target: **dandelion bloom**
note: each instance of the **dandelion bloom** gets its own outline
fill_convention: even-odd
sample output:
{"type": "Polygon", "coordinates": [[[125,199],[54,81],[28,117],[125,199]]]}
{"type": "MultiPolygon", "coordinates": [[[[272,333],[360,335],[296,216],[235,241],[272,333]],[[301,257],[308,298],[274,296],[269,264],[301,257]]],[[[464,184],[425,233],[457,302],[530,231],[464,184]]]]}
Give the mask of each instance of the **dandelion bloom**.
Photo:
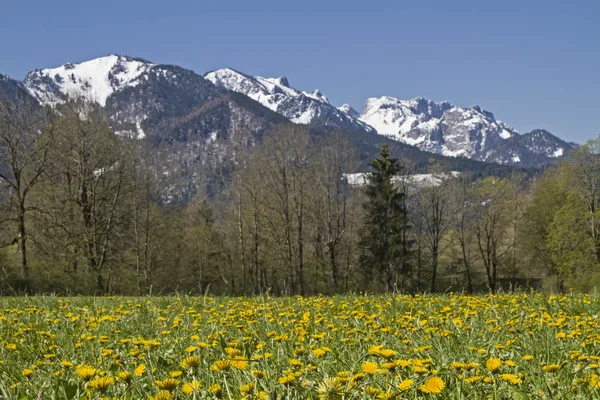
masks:
{"type": "Polygon", "coordinates": [[[558,364],[548,364],[550,365],[543,366],[542,369],[545,372],[555,372],[557,371],[562,367],[558,364]]]}
{"type": "Polygon", "coordinates": [[[222,392],[222,388],[220,384],[214,384],[209,387],[209,392],[218,397],[220,396],[222,392]]]}
{"type": "Polygon", "coordinates": [[[501,379],[514,385],[517,385],[521,383],[522,381],[517,375],[511,374],[501,374],[500,377],[501,379]]]}
{"type": "Polygon", "coordinates": [[[377,354],[386,359],[390,359],[396,355],[397,353],[396,351],[389,349],[383,349],[379,351],[379,353],[377,354]]]}
{"type": "Polygon", "coordinates": [[[230,370],[232,365],[230,360],[218,360],[213,363],[212,368],[215,371],[228,371],[230,370]]]}
{"type": "Polygon", "coordinates": [[[374,362],[366,362],[361,365],[361,370],[366,373],[369,374],[374,374],[379,368],[378,364],[374,362]]]}
{"type": "Polygon", "coordinates": [[[248,362],[244,357],[240,356],[236,356],[232,361],[231,359],[231,365],[235,368],[240,370],[244,370],[247,368],[248,362]]]}
{"type": "Polygon", "coordinates": [[[324,350],[319,348],[313,351],[313,354],[317,357],[322,357],[328,353],[324,350]]]}
{"type": "Polygon", "coordinates": [[[254,382],[253,382],[248,383],[248,384],[240,386],[240,392],[243,394],[241,395],[247,396],[251,394],[254,390],[255,386],[254,382]]]}
{"type": "Polygon", "coordinates": [[[198,357],[194,356],[190,356],[183,359],[181,363],[181,367],[185,369],[193,368],[197,368],[200,364],[200,360],[198,357]]]}
{"type": "Polygon", "coordinates": [[[172,391],[179,385],[180,381],[180,380],[173,378],[165,378],[167,379],[159,380],[155,381],[154,383],[159,389],[163,390],[172,391]]]}
{"type": "Polygon", "coordinates": [[[258,379],[261,379],[265,377],[266,375],[266,373],[264,371],[256,369],[255,369],[251,371],[251,374],[258,379]]]}
{"type": "Polygon", "coordinates": [[[444,381],[440,378],[436,376],[427,379],[419,388],[419,390],[423,393],[435,393],[433,394],[439,393],[444,389],[445,385],[444,381]]]}
{"type": "Polygon", "coordinates": [[[90,388],[94,389],[102,393],[106,391],[110,386],[114,384],[114,378],[110,376],[104,376],[106,377],[102,377],[91,380],[87,383],[87,387],[90,388]]]}
{"type": "Polygon", "coordinates": [[[146,370],[146,368],[144,364],[141,364],[137,366],[134,371],[134,374],[139,377],[145,374],[146,370]]]}
{"type": "Polygon", "coordinates": [[[88,365],[81,365],[77,367],[75,371],[75,375],[82,379],[86,381],[90,380],[94,375],[96,375],[97,370],[93,367],[88,365]]]}
{"type": "Polygon", "coordinates": [[[399,385],[399,388],[404,391],[410,389],[412,386],[414,382],[412,379],[405,379],[407,380],[403,380],[399,385]]]}
{"type": "Polygon", "coordinates": [[[192,381],[194,382],[185,383],[182,388],[182,393],[190,395],[194,393],[194,392],[198,392],[202,386],[200,382],[196,381],[192,381]]]}
{"type": "Polygon", "coordinates": [[[174,398],[172,394],[168,391],[162,390],[155,395],[149,398],[148,400],[171,400],[174,398]]]}
{"type": "Polygon", "coordinates": [[[491,358],[486,361],[486,367],[489,371],[493,373],[497,372],[502,364],[501,360],[500,360],[496,358],[491,358]]]}
{"type": "Polygon", "coordinates": [[[294,383],[297,379],[295,375],[291,374],[287,374],[282,377],[278,378],[278,381],[280,384],[287,385],[294,383]]]}
{"type": "Polygon", "coordinates": [[[325,400],[336,399],[340,398],[343,394],[343,384],[333,377],[326,378],[318,385],[316,390],[320,399],[325,400]]]}
{"type": "Polygon", "coordinates": [[[117,376],[118,378],[123,381],[130,384],[133,373],[126,371],[122,371],[117,374],[117,376]]]}

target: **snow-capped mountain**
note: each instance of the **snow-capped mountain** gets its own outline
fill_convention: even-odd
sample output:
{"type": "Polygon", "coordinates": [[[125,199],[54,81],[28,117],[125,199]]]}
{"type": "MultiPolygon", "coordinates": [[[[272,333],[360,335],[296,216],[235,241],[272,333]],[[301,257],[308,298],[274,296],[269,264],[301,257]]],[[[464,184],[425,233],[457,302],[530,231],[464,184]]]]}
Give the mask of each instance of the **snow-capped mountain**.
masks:
{"type": "MultiPolygon", "coordinates": [[[[273,130],[277,123],[290,123],[284,118],[243,95],[218,87],[194,72],[177,66],[156,64],[124,56],[108,56],[76,64],[68,64],[55,68],[32,71],[23,82],[13,81],[28,97],[44,105],[56,107],[70,99],[79,99],[96,103],[107,117],[111,130],[120,136],[142,138],[155,153],[160,155],[163,170],[174,182],[169,195],[170,201],[186,201],[199,189],[214,193],[220,190],[228,173],[232,172],[236,150],[261,144],[263,136],[273,130]]],[[[7,85],[0,82],[0,96],[7,85]]]]}
{"type": "Polygon", "coordinates": [[[51,105],[64,102],[67,97],[77,97],[97,103],[104,107],[108,98],[114,93],[128,87],[134,87],[140,83],[140,77],[155,65],[146,61],[125,56],[111,55],[76,64],[65,64],[60,67],[33,71],[27,75],[24,82],[31,94],[43,104],[51,105]]]}
{"type": "Polygon", "coordinates": [[[457,107],[447,102],[438,103],[421,98],[401,100],[392,97],[368,98],[360,120],[376,129],[378,133],[429,152],[454,157],[460,156],[487,162],[525,166],[534,166],[546,164],[545,158],[555,158],[567,153],[574,146],[557,138],[549,133],[521,135],[510,126],[496,119],[492,113],[475,106],[468,108],[457,107]]]}
{"type": "MultiPolygon", "coordinates": [[[[347,104],[335,108],[320,91],[306,92],[291,87],[287,77],[267,78],[252,76],[230,69],[223,69],[207,73],[204,77],[192,71],[176,66],[156,64],[138,58],[111,55],[79,63],[69,63],[58,67],[32,71],[22,83],[0,75],[0,97],[12,93],[27,93],[40,104],[54,107],[70,99],[82,99],[95,103],[104,110],[115,133],[125,136],[143,138],[158,146],[169,146],[171,157],[184,176],[197,176],[206,168],[215,170],[230,162],[235,146],[249,147],[260,144],[262,136],[271,131],[276,124],[290,122],[309,126],[314,133],[337,131],[345,133],[361,151],[361,160],[365,163],[375,155],[382,143],[396,143],[395,149],[406,158],[424,165],[432,159],[441,160],[446,156],[465,157],[474,160],[526,167],[544,165],[567,153],[573,145],[565,142],[545,131],[536,131],[523,135],[494,118],[493,114],[478,107],[460,108],[446,102],[438,103],[423,99],[403,100],[387,97],[369,99],[362,114],[347,104]]],[[[468,164],[458,159],[446,160],[456,168],[468,164]]]]}
{"type": "Polygon", "coordinates": [[[266,107],[284,116],[294,123],[309,125],[313,127],[324,127],[332,129],[373,130],[368,125],[361,122],[355,117],[331,105],[326,97],[317,89],[310,93],[292,88],[286,77],[272,78],[265,78],[257,76],[250,76],[229,68],[208,72],[204,77],[216,85],[245,95],[260,103],[266,107]]]}
{"type": "Polygon", "coordinates": [[[265,78],[257,76],[250,76],[232,69],[222,69],[205,74],[205,78],[216,85],[245,95],[298,124],[339,129],[361,130],[382,135],[431,153],[453,157],[463,157],[488,162],[522,166],[543,166],[560,154],[566,154],[573,146],[551,135],[552,147],[547,140],[540,143],[541,136],[532,136],[525,147],[522,135],[510,126],[496,119],[492,113],[475,106],[468,108],[457,107],[447,102],[438,103],[421,98],[401,100],[392,97],[368,98],[362,115],[346,103],[336,109],[317,89],[310,94],[291,87],[287,78],[265,78]]]}

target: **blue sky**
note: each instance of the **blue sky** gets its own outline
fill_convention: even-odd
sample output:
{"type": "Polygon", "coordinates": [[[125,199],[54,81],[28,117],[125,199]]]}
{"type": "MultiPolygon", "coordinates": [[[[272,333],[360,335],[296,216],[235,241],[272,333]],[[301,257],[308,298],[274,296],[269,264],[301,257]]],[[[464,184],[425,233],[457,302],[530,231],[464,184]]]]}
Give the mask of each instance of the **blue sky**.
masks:
{"type": "Polygon", "coordinates": [[[597,116],[600,109],[600,1],[505,0],[501,1],[311,1],[175,1],[135,0],[71,1],[3,0],[0,10],[0,72],[21,79],[31,70],[75,62],[113,53],[141,57],[157,63],[177,64],[202,74],[213,69],[231,67],[249,74],[267,76],[288,76],[291,86],[304,90],[319,88],[336,106],[348,102],[360,111],[368,97],[387,95],[403,99],[420,96],[437,101],[446,100],[460,106],[480,105],[523,133],[535,128],[544,128],[567,140],[583,142],[600,134],[597,116]]]}

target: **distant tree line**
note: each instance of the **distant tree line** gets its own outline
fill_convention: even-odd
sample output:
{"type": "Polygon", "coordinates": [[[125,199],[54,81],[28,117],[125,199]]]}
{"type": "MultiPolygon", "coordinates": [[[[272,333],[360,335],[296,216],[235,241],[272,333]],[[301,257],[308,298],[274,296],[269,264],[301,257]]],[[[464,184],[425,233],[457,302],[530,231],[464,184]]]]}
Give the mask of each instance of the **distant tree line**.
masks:
{"type": "Polygon", "coordinates": [[[350,142],[341,134],[313,135],[301,126],[282,125],[266,138],[260,147],[236,149],[234,176],[219,195],[199,193],[188,204],[170,204],[174,173],[164,164],[160,151],[141,140],[113,135],[101,110],[86,103],[58,105],[55,110],[41,110],[19,100],[0,103],[0,293],[118,294],[137,295],[177,293],[243,295],[259,294],[294,295],[403,291],[409,293],[459,291],[470,293],[524,288],[591,291],[600,281],[600,140],[591,141],[533,179],[516,173],[512,177],[476,179],[465,172],[457,177],[432,166],[428,180],[417,182],[411,177],[412,165],[393,157],[385,145],[377,159],[373,160],[364,186],[351,186],[344,173],[356,170],[360,158],[350,142]]]}

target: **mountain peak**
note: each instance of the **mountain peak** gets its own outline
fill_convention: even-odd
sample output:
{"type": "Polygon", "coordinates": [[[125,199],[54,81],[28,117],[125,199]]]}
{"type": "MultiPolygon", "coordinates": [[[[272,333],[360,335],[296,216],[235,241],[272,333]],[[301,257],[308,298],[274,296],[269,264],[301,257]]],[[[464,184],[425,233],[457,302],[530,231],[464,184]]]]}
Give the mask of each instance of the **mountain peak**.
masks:
{"type": "Polygon", "coordinates": [[[135,86],[140,75],[147,71],[154,65],[142,59],[118,55],[109,55],[78,63],[68,63],[59,67],[32,71],[25,79],[25,85],[31,94],[44,104],[54,104],[63,102],[65,97],[83,98],[97,103],[104,106],[108,97],[116,91],[129,86],[135,86]]]}
{"type": "Polygon", "coordinates": [[[323,103],[329,103],[329,101],[327,97],[323,95],[319,89],[315,89],[310,93],[306,92],[302,92],[305,96],[309,97],[323,103]]]}
{"type": "Polygon", "coordinates": [[[348,104],[343,104],[342,106],[338,107],[338,109],[347,115],[353,118],[358,119],[360,118],[360,113],[351,106],[348,104]]]}
{"type": "Polygon", "coordinates": [[[287,78],[288,77],[282,76],[278,78],[277,77],[276,81],[279,85],[285,87],[289,88],[289,82],[287,78]]]}

